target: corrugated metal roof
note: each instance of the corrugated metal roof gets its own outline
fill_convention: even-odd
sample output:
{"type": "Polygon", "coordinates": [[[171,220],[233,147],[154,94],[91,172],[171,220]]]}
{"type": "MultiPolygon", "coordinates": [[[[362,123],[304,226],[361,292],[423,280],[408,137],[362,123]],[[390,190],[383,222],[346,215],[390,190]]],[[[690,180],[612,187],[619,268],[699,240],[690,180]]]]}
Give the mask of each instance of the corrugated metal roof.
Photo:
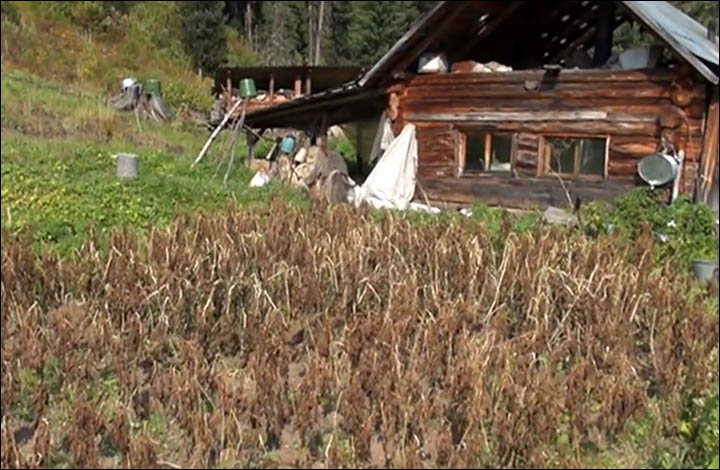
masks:
{"type": "Polygon", "coordinates": [[[628,0],[621,2],[679,54],[695,67],[697,71],[714,84],[719,83],[717,74],[700,61],[694,60],[693,56],[706,61],[717,66],[720,61],[718,43],[707,38],[707,28],[666,1],[632,1],[628,0]]]}
{"type": "Polygon", "coordinates": [[[707,28],[665,1],[624,1],[623,3],[634,11],[641,11],[655,22],[695,55],[717,65],[720,59],[719,54],[718,43],[707,38],[707,28]]]}

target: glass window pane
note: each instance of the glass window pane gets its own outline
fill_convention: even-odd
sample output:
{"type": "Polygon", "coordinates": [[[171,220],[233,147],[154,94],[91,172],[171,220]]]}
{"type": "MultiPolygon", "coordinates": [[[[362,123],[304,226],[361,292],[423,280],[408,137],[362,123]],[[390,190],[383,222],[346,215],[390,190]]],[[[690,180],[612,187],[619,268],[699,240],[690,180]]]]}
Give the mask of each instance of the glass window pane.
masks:
{"type": "Polygon", "coordinates": [[[492,145],[491,166],[490,170],[494,172],[509,172],[511,169],[511,160],[512,136],[508,135],[492,135],[492,145]]]}
{"type": "Polygon", "coordinates": [[[548,138],[547,143],[550,149],[550,166],[553,171],[560,174],[570,174],[574,173],[574,164],[577,139],[548,138]]]}
{"type": "Polygon", "coordinates": [[[605,153],[606,141],[599,139],[585,139],[583,142],[583,152],[581,156],[581,160],[580,173],[590,175],[604,175],[605,159],[605,153]]]}
{"type": "Polygon", "coordinates": [[[466,157],[465,170],[473,170],[484,171],[485,145],[485,134],[466,135],[466,157]]]}

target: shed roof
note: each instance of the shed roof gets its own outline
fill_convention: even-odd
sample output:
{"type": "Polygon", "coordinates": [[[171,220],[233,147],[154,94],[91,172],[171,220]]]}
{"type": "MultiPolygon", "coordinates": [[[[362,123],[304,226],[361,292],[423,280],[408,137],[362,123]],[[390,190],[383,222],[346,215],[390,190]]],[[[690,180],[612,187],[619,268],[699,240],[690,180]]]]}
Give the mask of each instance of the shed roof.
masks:
{"type": "MultiPolygon", "coordinates": [[[[520,39],[527,40],[526,44],[533,47],[548,47],[544,54],[549,58],[559,51],[552,47],[562,45],[564,49],[588,43],[592,40],[594,28],[592,24],[598,10],[598,1],[552,2],[538,2],[516,1],[503,2],[489,1],[443,1],[414,24],[408,31],[359,81],[360,86],[379,83],[397,70],[398,66],[413,60],[427,50],[439,49],[450,44],[458,46],[467,41],[467,27],[477,36],[470,41],[476,44],[492,38],[516,44],[520,39]],[[541,36],[529,41],[531,32],[541,32],[541,36]],[[566,41],[561,44],[552,44],[555,38],[566,41]],[[502,30],[509,31],[510,35],[504,35],[502,30]],[[473,20],[479,22],[477,26],[472,25],[473,20]]],[[[707,39],[707,29],[695,20],[665,1],[617,1],[637,19],[664,41],[668,47],[689,63],[704,77],[713,84],[718,84],[717,70],[712,70],[705,62],[718,66],[718,42],[707,39]]],[[[618,15],[618,21],[626,21],[631,17],[622,13],[618,15]]]]}
{"type": "Polygon", "coordinates": [[[359,67],[337,66],[261,66],[257,67],[227,67],[219,68],[215,75],[214,93],[218,93],[229,78],[236,87],[238,81],[244,78],[251,78],[261,86],[266,86],[270,79],[271,75],[274,77],[275,89],[288,88],[293,88],[296,77],[310,77],[312,81],[312,88],[319,91],[324,91],[341,85],[358,77],[363,69],[359,67]]]}
{"type": "MultiPolygon", "coordinates": [[[[510,62],[521,59],[520,55],[539,55],[547,63],[552,63],[576,48],[590,48],[594,43],[596,20],[602,1],[555,1],[543,2],[519,0],[515,1],[443,1],[418,20],[372,68],[357,79],[318,94],[292,100],[272,108],[251,113],[247,118],[250,125],[267,126],[292,126],[306,124],[310,116],[321,111],[333,111],[338,120],[346,118],[347,114],[338,113],[338,106],[356,106],[371,89],[382,90],[395,79],[401,77],[420,55],[427,51],[450,51],[451,62],[471,57],[510,62]]],[[[707,29],[666,1],[615,1],[621,7],[616,10],[616,25],[632,19],[638,20],[663,41],[673,51],[712,84],[718,84],[718,42],[707,39],[707,29]]]]}

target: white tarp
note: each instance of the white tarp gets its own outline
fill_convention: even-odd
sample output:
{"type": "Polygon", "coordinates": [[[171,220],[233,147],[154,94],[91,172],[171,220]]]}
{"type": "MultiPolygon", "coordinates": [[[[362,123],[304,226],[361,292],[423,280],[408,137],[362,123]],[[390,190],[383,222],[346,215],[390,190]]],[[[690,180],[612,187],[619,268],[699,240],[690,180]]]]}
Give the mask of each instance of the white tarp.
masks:
{"type": "Polygon", "coordinates": [[[400,135],[394,139],[382,156],[362,186],[356,187],[353,196],[354,201],[357,206],[362,202],[366,202],[376,208],[393,208],[403,210],[407,209],[414,196],[416,181],[416,174],[418,154],[417,150],[416,129],[414,125],[408,124],[404,128],[400,135]]]}

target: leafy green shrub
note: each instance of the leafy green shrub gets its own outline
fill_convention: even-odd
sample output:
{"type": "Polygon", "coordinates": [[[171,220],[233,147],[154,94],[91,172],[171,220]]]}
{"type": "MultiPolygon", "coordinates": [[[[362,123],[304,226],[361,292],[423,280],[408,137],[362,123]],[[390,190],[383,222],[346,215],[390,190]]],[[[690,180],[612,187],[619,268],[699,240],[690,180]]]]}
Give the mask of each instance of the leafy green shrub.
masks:
{"type": "Polygon", "coordinates": [[[9,1],[2,1],[0,4],[0,16],[4,19],[10,22],[10,23],[17,24],[19,20],[19,16],[17,10],[17,9],[13,3],[9,1]]]}
{"type": "Polygon", "coordinates": [[[112,27],[117,25],[121,16],[126,14],[134,2],[112,1],[76,1],[72,2],[37,2],[45,4],[47,10],[52,17],[70,22],[88,31],[106,31],[112,27]]]}
{"type": "Polygon", "coordinates": [[[170,107],[175,110],[184,107],[195,110],[202,111],[209,111],[213,104],[213,98],[210,92],[211,84],[211,80],[206,78],[201,80],[198,78],[188,79],[179,78],[171,80],[164,85],[163,96],[170,107]]]}
{"type": "Polygon", "coordinates": [[[618,198],[614,207],[602,202],[594,202],[585,206],[581,213],[584,228],[587,234],[594,236],[601,234],[616,233],[628,240],[635,240],[646,226],[650,227],[658,241],[655,252],[656,262],[661,263],[673,258],[686,265],[696,259],[718,259],[719,242],[717,225],[714,213],[705,206],[694,204],[685,197],[681,197],[668,207],[658,201],[656,193],[648,188],[638,188],[618,198]]]}

